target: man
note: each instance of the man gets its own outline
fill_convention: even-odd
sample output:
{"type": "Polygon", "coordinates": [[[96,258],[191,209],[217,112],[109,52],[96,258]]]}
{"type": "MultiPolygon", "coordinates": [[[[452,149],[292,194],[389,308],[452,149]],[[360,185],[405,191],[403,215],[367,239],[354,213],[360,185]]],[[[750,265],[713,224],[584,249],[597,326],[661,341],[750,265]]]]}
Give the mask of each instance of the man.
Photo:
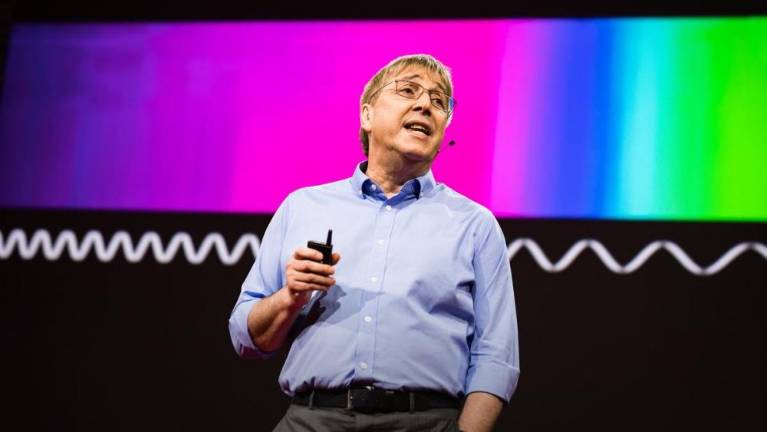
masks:
{"type": "Polygon", "coordinates": [[[295,191],[281,204],[265,233],[257,260],[246,278],[230,319],[230,332],[235,349],[243,357],[267,357],[287,340],[294,339],[278,382],[294,401],[275,431],[345,431],[380,430],[439,431],[489,431],[515,389],[519,373],[516,316],[510,269],[505,239],[491,212],[442,184],[436,183],[430,168],[438,152],[455,105],[451,76],[446,67],[430,55],[399,57],[380,70],[365,87],[360,107],[361,137],[367,161],[358,165],[350,179],[295,191]],[[323,240],[328,229],[333,229],[332,265],[322,263],[321,252],[306,247],[308,240],[323,240]]]}

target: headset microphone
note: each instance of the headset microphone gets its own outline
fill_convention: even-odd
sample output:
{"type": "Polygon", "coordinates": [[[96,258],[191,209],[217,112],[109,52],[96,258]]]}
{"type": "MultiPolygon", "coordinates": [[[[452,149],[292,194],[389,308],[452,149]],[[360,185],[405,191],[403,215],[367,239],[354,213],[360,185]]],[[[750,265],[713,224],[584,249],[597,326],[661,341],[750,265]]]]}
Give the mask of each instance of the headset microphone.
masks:
{"type": "Polygon", "coordinates": [[[455,140],[450,140],[452,141],[449,141],[448,145],[450,146],[454,146],[455,144],[455,140]]]}

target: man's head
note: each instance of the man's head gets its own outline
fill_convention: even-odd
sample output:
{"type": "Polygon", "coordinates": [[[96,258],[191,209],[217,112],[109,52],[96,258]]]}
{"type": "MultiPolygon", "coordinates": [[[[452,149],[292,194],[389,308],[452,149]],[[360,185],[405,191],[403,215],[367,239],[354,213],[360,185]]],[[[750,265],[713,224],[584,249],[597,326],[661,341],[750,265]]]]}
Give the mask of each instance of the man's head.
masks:
{"type": "Polygon", "coordinates": [[[454,102],[452,98],[453,88],[450,72],[447,67],[430,55],[420,54],[398,57],[378,71],[366,85],[360,101],[361,119],[360,137],[365,155],[369,156],[371,141],[375,141],[377,145],[398,145],[404,151],[412,150],[424,157],[434,157],[443,138],[445,128],[450,122],[454,102]]]}

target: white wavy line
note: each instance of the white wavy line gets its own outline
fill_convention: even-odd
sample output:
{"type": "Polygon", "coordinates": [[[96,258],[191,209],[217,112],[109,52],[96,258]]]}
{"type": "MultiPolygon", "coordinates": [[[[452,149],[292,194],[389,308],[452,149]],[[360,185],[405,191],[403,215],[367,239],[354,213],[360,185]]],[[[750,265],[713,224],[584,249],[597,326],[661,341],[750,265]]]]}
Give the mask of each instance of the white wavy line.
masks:
{"type": "Polygon", "coordinates": [[[733,246],[718,259],[707,267],[703,267],[698,264],[676,243],[666,240],[657,240],[648,244],[633,258],[626,265],[622,265],[617,261],[603,244],[593,239],[582,239],[572,245],[559,261],[553,263],[544,253],[540,247],[534,240],[527,238],[520,238],[509,243],[508,252],[510,260],[523,248],[527,249],[538,265],[546,272],[557,273],[569,268],[578,256],[586,249],[591,249],[606,267],[611,271],[618,274],[627,274],[635,272],[659,250],[665,250],[671,254],[683,268],[694,275],[707,276],[720,272],[739,256],[747,251],[751,250],[759,254],[767,260],[767,245],[757,242],[742,242],[733,246]]]}
{"type": "Polygon", "coordinates": [[[142,261],[150,250],[157,262],[165,264],[170,263],[181,251],[188,262],[195,265],[202,264],[214,250],[224,265],[233,265],[239,262],[248,249],[255,258],[261,245],[259,238],[251,233],[242,234],[230,251],[222,234],[214,232],[207,234],[200,245],[196,247],[190,235],[184,232],[175,233],[165,247],[158,233],[151,231],[144,233],[135,245],[130,235],[124,231],[115,232],[107,244],[100,232],[91,230],[79,242],[74,232],[70,230],[63,230],[53,241],[49,232],[43,229],[37,229],[29,239],[23,230],[13,229],[5,239],[3,231],[0,231],[0,259],[8,259],[16,250],[22,259],[29,260],[33,259],[40,253],[47,261],[58,261],[66,251],[71,259],[78,262],[85,259],[92,251],[100,262],[111,262],[120,250],[128,262],[135,263],[142,261]]]}
{"type": "MultiPolygon", "coordinates": [[[[135,263],[142,261],[150,251],[157,262],[167,264],[182,252],[188,262],[195,265],[201,264],[215,251],[223,265],[237,264],[249,249],[254,259],[260,248],[260,240],[255,234],[247,233],[240,236],[233,248],[229,249],[223,236],[216,232],[207,234],[197,248],[188,232],[176,232],[165,246],[158,233],[151,231],[145,232],[135,244],[128,232],[120,231],[114,233],[107,244],[100,232],[92,230],[87,232],[79,243],[74,231],[68,230],[61,231],[54,241],[46,229],[38,229],[28,238],[25,231],[13,228],[7,237],[0,230],[0,259],[8,259],[16,250],[22,259],[31,260],[40,254],[48,261],[58,261],[66,252],[71,259],[77,262],[85,260],[92,252],[100,262],[111,262],[120,251],[128,262],[135,263]]],[[[757,242],[744,242],[734,245],[708,267],[699,266],[677,243],[666,240],[657,240],[648,244],[625,265],[620,264],[603,244],[593,239],[582,239],[574,243],[556,263],[552,262],[534,240],[527,238],[519,238],[511,242],[507,248],[510,261],[524,248],[529,252],[540,268],[547,272],[556,273],[567,270],[586,249],[592,250],[609,271],[619,274],[629,274],[638,270],[658,251],[665,250],[685,269],[694,275],[707,276],[720,272],[743,253],[754,251],[767,260],[767,245],[757,242]]]]}

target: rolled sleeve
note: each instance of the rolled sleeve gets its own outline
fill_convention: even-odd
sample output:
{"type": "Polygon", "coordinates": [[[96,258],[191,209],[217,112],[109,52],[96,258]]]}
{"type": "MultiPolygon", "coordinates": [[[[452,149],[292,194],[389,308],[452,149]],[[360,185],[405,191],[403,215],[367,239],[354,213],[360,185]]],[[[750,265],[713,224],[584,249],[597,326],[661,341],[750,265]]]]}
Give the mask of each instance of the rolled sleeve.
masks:
{"type": "Polygon", "coordinates": [[[475,323],[474,336],[471,342],[470,360],[466,378],[465,389],[466,394],[479,391],[493,394],[508,402],[516,389],[520,371],[517,322],[515,302],[509,258],[506,242],[500,227],[494,217],[488,211],[482,229],[478,230],[474,256],[475,284],[474,301],[475,323]]]}
{"type": "Polygon", "coordinates": [[[252,308],[256,303],[269,296],[281,288],[283,284],[283,272],[281,266],[281,259],[282,247],[290,197],[288,197],[276,211],[265,232],[255,261],[242,285],[240,294],[230,315],[229,322],[229,332],[234,349],[241,358],[268,358],[273,352],[263,351],[256,346],[251,337],[248,328],[248,316],[252,308]]]}
{"type": "Polygon", "coordinates": [[[254,344],[247,327],[247,319],[250,311],[255,303],[261,300],[257,298],[250,300],[241,302],[235,307],[230,316],[229,323],[229,330],[232,343],[238,355],[243,358],[254,359],[264,359],[269,357],[274,353],[261,350],[254,344]]]}
{"type": "Polygon", "coordinates": [[[467,377],[467,384],[466,394],[474,392],[485,392],[495,395],[508,403],[516,388],[520,372],[518,368],[505,363],[497,363],[490,361],[482,361],[478,360],[470,367],[467,377]]]}

